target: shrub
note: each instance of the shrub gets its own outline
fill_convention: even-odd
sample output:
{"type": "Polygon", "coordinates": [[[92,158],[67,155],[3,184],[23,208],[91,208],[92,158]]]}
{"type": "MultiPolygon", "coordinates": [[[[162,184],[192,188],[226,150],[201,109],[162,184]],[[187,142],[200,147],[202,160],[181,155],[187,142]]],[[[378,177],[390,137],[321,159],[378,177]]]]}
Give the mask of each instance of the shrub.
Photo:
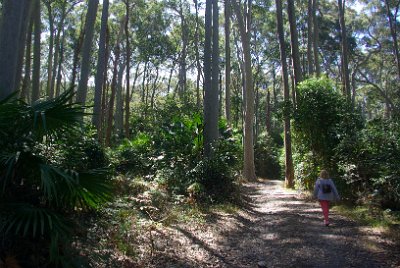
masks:
{"type": "Polygon", "coordinates": [[[256,175],[262,177],[272,179],[279,179],[281,175],[281,169],[279,161],[279,150],[277,146],[272,139],[267,133],[263,133],[258,137],[254,152],[255,154],[255,159],[256,175]]]}
{"type": "Polygon", "coordinates": [[[63,246],[69,237],[70,224],[65,217],[66,213],[73,212],[75,208],[84,209],[93,209],[110,198],[111,185],[106,170],[95,169],[91,170],[88,165],[83,169],[73,169],[65,165],[66,157],[63,151],[65,148],[62,142],[72,136],[76,137],[83,134],[80,129],[85,107],[70,102],[72,92],[66,92],[53,100],[39,101],[31,106],[12,97],[0,102],[0,216],[2,220],[0,224],[0,251],[5,252],[16,248],[27,254],[18,257],[30,258],[32,253],[20,248],[30,240],[30,249],[39,246],[40,249],[48,249],[48,259],[54,264],[59,263],[62,259],[63,246]]]}

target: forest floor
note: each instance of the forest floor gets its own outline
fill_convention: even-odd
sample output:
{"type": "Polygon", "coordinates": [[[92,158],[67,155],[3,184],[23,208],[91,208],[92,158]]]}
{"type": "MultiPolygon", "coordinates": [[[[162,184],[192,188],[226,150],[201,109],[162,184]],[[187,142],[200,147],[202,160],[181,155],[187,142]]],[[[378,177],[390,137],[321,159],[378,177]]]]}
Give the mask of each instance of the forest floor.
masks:
{"type": "Polygon", "coordinates": [[[328,228],[323,223],[321,210],[318,203],[304,197],[297,192],[284,189],[282,181],[263,180],[253,183],[244,183],[246,205],[233,213],[216,212],[206,216],[205,222],[185,223],[178,223],[154,229],[152,236],[152,250],[151,257],[134,263],[127,260],[121,263],[125,267],[261,267],[307,267],[400,267],[400,247],[393,237],[388,237],[382,229],[363,226],[356,222],[339,214],[333,209],[330,214],[331,224],[328,228]]]}

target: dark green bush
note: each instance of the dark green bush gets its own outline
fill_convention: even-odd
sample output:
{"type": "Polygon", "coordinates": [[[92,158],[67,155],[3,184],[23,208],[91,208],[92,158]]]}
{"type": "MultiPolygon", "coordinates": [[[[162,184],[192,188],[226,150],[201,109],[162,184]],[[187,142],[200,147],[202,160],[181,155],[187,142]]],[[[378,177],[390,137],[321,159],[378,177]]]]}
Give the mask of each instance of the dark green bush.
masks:
{"type": "MultiPolygon", "coordinates": [[[[37,246],[41,251],[48,250],[46,263],[38,259],[36,267],[50,263],[54,265],[63,261],[65,246],[70,237],[71,224],[66,219],[66,215],[73,212],[77,209],[95,209],[103,202],[109,200],[110,196],[111,184],[106,170],[92,169],[89,164],[81,166],[77,165],[73,168],[66,164],[68,159],[63,142],[70,138],[84,135],[81,128],[85,107],[70,102],[71,92],[67,92],[52,100],[40,101],[31,106],[21,101],[11,98],[0,102],[0,242],[0,252],[25,252],[17,256],[22,259],[29,260],[34,254],[21,246],[29,244],[28,249],[33,250],[37,246]]],[[[85,148],[81,148],[80,152],[87,152],[85,148]]],[[[78,144],[75,149],[80,148],[78,144]]],[[[87,162],[90,162],[89,156],[87,162]]]]}
{"type": "Polygon", "coordinates": [[[297,104],[294,113],[293,136],[294,159],[297,183],[302,188],[307,188],[311,187],[320,169],[328,169],[333,177],[338,177],[336,148],[345,140],[359,132],[362,126],[362,119],[360,113],[351,106],[347,101],[335,88],[332,81],[326,78],[311,78],[300,83],[298,87],[297,104]]]}
{"type": "Polygon", "coordinates": [[[257,176],[265,178],[274,179],[279,179],[281,176],[281,167],[279,161],[279,149],[270,136],[266,133],[262,133],[258,138],[255,148],[255,162],[256,172],[257,176]]]}

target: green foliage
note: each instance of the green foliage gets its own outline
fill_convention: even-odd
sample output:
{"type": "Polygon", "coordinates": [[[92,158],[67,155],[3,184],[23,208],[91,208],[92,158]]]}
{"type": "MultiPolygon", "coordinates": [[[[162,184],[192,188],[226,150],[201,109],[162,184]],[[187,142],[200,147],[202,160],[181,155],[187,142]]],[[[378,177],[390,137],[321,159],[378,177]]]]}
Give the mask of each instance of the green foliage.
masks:
{"type": "Polygon", "coordinates": [[[400,161],[400,128],[397,118],[391,119],[375,119],[368,122],[363,130],[358,135],[354,135],[343,141],[337,149],[337,153],[339,160],[339,167],[342,172],[347,183],[351,185],[352,189],[352,194],[363,199],[368,196],[384,206],[398,208],[400,207],[400,161]]]}
{"type": "Polygon", "coordinates": [[[293,134],[294,156],[295,163],[297,163],[296,169],[298,178],[298,183],[303,187],[309,188],[315,178],[317,173],[320,168],[329,169],[334,176],[337,170],[336,166],[337,160],[335,150],[341,143],[359,130],[362,126],[362,120],[360,114],[354,110],[344,97],[339,94],[335,89],[332,82],[326,78],[311,78],[300,83],[298,87],[298,94],[297,105],[294,114],[293,134]]]}
{"type": "Polygon", "coordinates": [[[261,133],[257,140],[255,148],[255,164],[257,176],[272,179],[279,179],[281,174],[281,169],[279,161],[279,149],[277,145],[274,141],[268,134],[264,132],[265,133],[261,133]]]}
{"type": "Polygon", "coordinates": [[[0,226],[1,240],[5,240],[12,235],[15,244],[20,239],[40,239],[44,238],[43,242],[48,241],[50,261],[56,263],[59,259],[59,250],[62,243],[68,240],[70,226],[64,216],[65,212],[70,212],[77,208],[86,209],[93,209],[103,202],[109,200],[111,187],[106,170],[92,168],[90,157],[90,153],[100,149],[91,142],[91,146],[81,148],[79,144],[70,149],[62,142],[72,137],[84,136],[80,129],[85,107],[70,103],[71,92],[67,92],[52,100],[39,101],[31,106],[19,100],[12,98],[0,102],[0,123],[1,127],[0,136],[0,198],[1,204],[0,215],[3,220],[0,226]],[[86,152],[87,159],[80,159],[87,164],[67,164],[73,151],[82,156],[86,152]]]}

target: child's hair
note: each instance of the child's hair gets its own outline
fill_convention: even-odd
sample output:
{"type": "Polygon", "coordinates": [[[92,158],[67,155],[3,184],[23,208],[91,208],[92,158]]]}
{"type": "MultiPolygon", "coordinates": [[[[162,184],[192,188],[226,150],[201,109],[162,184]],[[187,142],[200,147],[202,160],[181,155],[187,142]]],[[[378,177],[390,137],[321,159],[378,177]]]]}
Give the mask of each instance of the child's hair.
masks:
{"type": "Polygon", "coordinates": [[[320,178],[327,179],[329,178],[329,173],[325,170],[321,170],[320,174],[320,178]]]}

